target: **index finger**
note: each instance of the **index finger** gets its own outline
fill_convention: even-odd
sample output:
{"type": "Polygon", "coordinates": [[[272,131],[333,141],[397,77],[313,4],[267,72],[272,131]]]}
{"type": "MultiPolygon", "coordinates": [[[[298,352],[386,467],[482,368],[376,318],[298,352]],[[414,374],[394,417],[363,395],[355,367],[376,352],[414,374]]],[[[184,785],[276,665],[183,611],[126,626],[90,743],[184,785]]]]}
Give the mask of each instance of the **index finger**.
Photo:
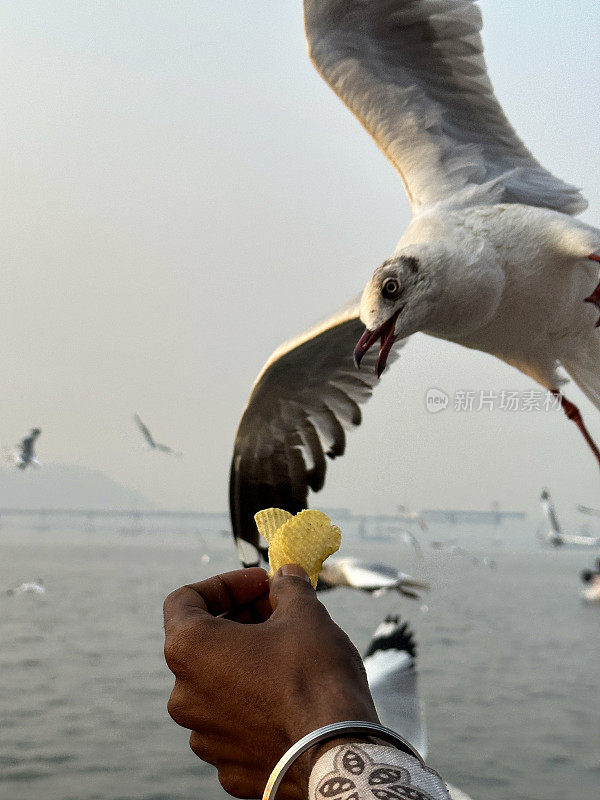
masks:
{"type": "Polygon", "coordinates": [[[265,569],[252,567],[221,574],[197,583],[187,585],[171,593],[164,602],[164,623],[166,632],[182,622],[205,617],[214,617],[235,608],[252,602],[269,591],[268,578],[265,569]]]}

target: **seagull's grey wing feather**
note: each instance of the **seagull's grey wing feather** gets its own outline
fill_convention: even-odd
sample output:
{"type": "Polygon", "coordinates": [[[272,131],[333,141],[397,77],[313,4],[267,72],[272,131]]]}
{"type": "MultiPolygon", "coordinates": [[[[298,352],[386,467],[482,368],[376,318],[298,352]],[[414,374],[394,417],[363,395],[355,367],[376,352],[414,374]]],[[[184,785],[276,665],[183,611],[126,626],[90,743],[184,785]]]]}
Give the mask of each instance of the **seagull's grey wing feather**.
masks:
{"type": "MultiPolygon", "coordinates": [[[[256,380],[236,434],[230,476],[230,511],[234,536],[258,547],[258,535],[253,517],[258,510],[269,507],[280,507],[294,514],[307,507],[308,490],[318,491],[325,485],[326,455],[332,458],[343,455],[345,448],[345,429],[361,424],[361,414],[359,405],[368,399],[378,381],[373,371],[377,355],[375,348],[365,355],[362,371],[356,370],[353,361],[353,350],[364,328],[359,318],[359,304],[356,300],[330,318],[283,345],[271,355],[256,380]]],[[[404,340],[396,344],[396,350],[404,344],[404,340]]]]}
{"type": "Polygon", "coordinates": [[[142,421],[138,414],[134,414],[134,419],[139,429],[148,443],[152,448],[156,447],[156,444],[148,428],[142,421]]]}
{"type": "Polygon", "coordinates": [[[514,131],[496,98],[486,70],[480,33],[482,25],[481,10],[472,0],[304,0],[305,24],[310,56],[318,71],[369,132],[403,178],[413,210],[444,200],[459,203],[474,202],[474,198],[549,207],[570,214],[580,213],[588,205],[578,190],[554,176],[540,165],[514,131]]]}

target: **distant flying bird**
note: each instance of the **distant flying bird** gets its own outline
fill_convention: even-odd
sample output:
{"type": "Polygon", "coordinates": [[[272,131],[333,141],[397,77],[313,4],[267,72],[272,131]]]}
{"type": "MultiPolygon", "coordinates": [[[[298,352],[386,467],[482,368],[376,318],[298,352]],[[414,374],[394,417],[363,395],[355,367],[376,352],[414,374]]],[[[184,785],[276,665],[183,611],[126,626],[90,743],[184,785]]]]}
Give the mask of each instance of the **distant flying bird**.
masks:
{"type": "Polygon", "coordinates": [[[557,547],[563,546],[586,547],[600,547],[600,537],[596,537],[585,535],[564,534],[559,522],[553,502],[547,489],[543,489],[540,498],[542,509],[546,522],[546,526],[545,530],[538,529],[538,538],[541,543],[557,547]]]}
{"type": "Polygon", "coordinates": [[[405,596],[415,599],[420,599],[418,592],[428,591],[431,587],[427,582],[421,581],[399,571],[395,568],[386,564],[363,561],[355,558],[339,558],[331,557],[324,562],[319,578],[317,590],[326,590],[338,587],[346,587],[360,590],[368,593],[379,594],[390,591],[396,591],[405,596]]]}
{"type": "Polygon", "coordinates": [[[444,542],[435,540],[429,543],[433,549],[447,551],[450,555],[462,557],[475,566],[483,565],[491,569],[497,569],[497,564],[495,560],[488,556],[479,557],[457,544],[455,539],[444,542]]]}
{"type": "Polygon", "coordinates": [[[6,590],[6,595],[29,594],[44,594],[46,590],[43,580],[38,578],[30,582],[25,582],[14,588],[6,590]]]}
{"type": "Polygon", "coordinates": [[[600,517],[600,509],[586,506],[584,505],[578,504],[576,507],[580,512],[591,516],[600,517]]]}
{"type": "Polygon", "coordinates": [[[421,546],[418,540],[410,530],[391,525],[383,529],[383,533],[387,536],[396,538],[401,540],[408,546],[413,548],[418,558],[422,560],[424,558],[421,546]]]}
{"type": "Polygon", "coordinates": [[[405,520],[417,523],[421,530],[421,531],[426,532],[428,529],[426,522],[418,511],[409,509],[403,505],[398,505],[397,508],[400,517],[405,520]]]}
{"type": "Polygon", "coordinates": [[[37,467],[41,466],[35,454],[35,443],[41,432],[41,428],[32,428],[9,455],[9,459],[19,470],[24,470],[29,466],[33,466],[37,467]]]}
{"type": "Polygon", "coordinates": [[[361,423],[359,404],[368,399],[379,375],[411,334],[419,331],[500,357],[556,395],[556,401],[577,425],[600,464],[600,454],[574,404],[558,393],[563,382],[557,369],[560,363],[596,406],[600,407],[599,259],[600,232],[573,217],[588,205],[579,190],[555,177],[540,165],[513,130],[495,96],[484,62],[480,9],[470,0],[304,0],[304,14],[309,53],[315,67],[372,136],[404,180],[414,217],[394,252],[377,268],[361,297],[328,319],[278,348],[267,361],[255,383],[236,436],[230,483],[230,505],[235,535],[252,541],[254,512],[273,505],[294,513],[306,507],[308,490],[318,491],[324,486],[327,457],[344,455],[345,429],[361,423]],[[352,372],[350,354],[352,348],[362,371],[352,372]],[[380,342],[379,354],[372,357],[375,343],[380,342]]]}
{"type": "Polygon", "coordinates": [[[181,457],[182,453],[174,450],[168,446],[155,441],[149,429],[142,421],[137,412],[134,416],[134,420],[142,434],[146,440],[150,448],[175,456],[181,457]]]}
{"type": "MultiPolygon", "coordinates": [[[[424,760],[428,753],[428,741],[424,709],[419,695],[417,666],[418,656],[414,634],[406,622],[402,621],[398,615],[389,615],[376,629],[372,640],[363,658],[369,686],[379,717],[384,725],[393,729],[414,746],[424,760]]],[[[469,796],[446,782],[452,800],[470,800],[469,796]]],[[[415,798],[423,796],[416,792],[410,796],[415,798]]],[[[399,794],[398,798],[410,795],[399,794]]]]}

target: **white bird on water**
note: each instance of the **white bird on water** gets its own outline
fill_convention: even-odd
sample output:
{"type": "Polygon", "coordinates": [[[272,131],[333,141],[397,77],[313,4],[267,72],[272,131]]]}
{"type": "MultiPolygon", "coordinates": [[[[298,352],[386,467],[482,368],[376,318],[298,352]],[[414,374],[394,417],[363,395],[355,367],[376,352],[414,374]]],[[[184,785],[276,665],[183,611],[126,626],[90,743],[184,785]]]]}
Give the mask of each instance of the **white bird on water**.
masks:
{"type": "Polygon", "coordinates": [[[318,71],[371,135],[403,179],[414,217],[393,253],[375,271],[360,300],[275,351],[258,376],[237,433],[230,481],[230,502],[235,535],[252,540],[253,512],[272,505],[295,511],[307,506],[308,487],[317,492],[325,482],[325,453],[333,458],[345,452],[344,428],[361,423],[359,404],[369,397],[378,377],[410,334],[421,332],[494,355],[555,393],[600,463],[600,454],[575,405],[561,395],[561,366],[600,409],[599,259],[600,231],[574,218],[588,206],[578,189],[553,176],[534,158],[510,124],[494,94],[483,56],[481,12],[471,0],[304,0],[305,27],[310,57],[318,71]],[[369,368],[352,373],[350,352],[354,345],[355,362],[369,368]],[[372,346],[381,342],[375,365],[372,346]]]}

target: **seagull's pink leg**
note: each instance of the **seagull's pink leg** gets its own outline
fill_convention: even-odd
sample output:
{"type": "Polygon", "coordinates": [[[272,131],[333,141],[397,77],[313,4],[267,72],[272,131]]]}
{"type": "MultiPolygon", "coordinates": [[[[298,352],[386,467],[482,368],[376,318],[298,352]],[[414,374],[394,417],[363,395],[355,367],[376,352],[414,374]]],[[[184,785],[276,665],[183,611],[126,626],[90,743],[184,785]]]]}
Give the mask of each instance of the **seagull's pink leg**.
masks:
{"type": "MultiPolygon", "coordinates": [[[[589,302],[594,304],[600,310],[600,282],[591,294],[586,299],[585,297],[585,302],[589,302]]],[[[593,261],[600,262],[600,256],[594,253],[593,253],[588,256],[588,259],[593,261]]],[[[596,328],[600,326],[600,317],[596,324],[596,328]]]]}
{"type": "Polygon", "coordinates": [[[580,412],[577,406],[568,400],[561,394],[559,390],[554,389],[551,393],[560,398],[561,405],[568,419],[574,421],[582,434],[584,438],[600,465],[600,451],[589,433],[584,423],[580,412]]]}

